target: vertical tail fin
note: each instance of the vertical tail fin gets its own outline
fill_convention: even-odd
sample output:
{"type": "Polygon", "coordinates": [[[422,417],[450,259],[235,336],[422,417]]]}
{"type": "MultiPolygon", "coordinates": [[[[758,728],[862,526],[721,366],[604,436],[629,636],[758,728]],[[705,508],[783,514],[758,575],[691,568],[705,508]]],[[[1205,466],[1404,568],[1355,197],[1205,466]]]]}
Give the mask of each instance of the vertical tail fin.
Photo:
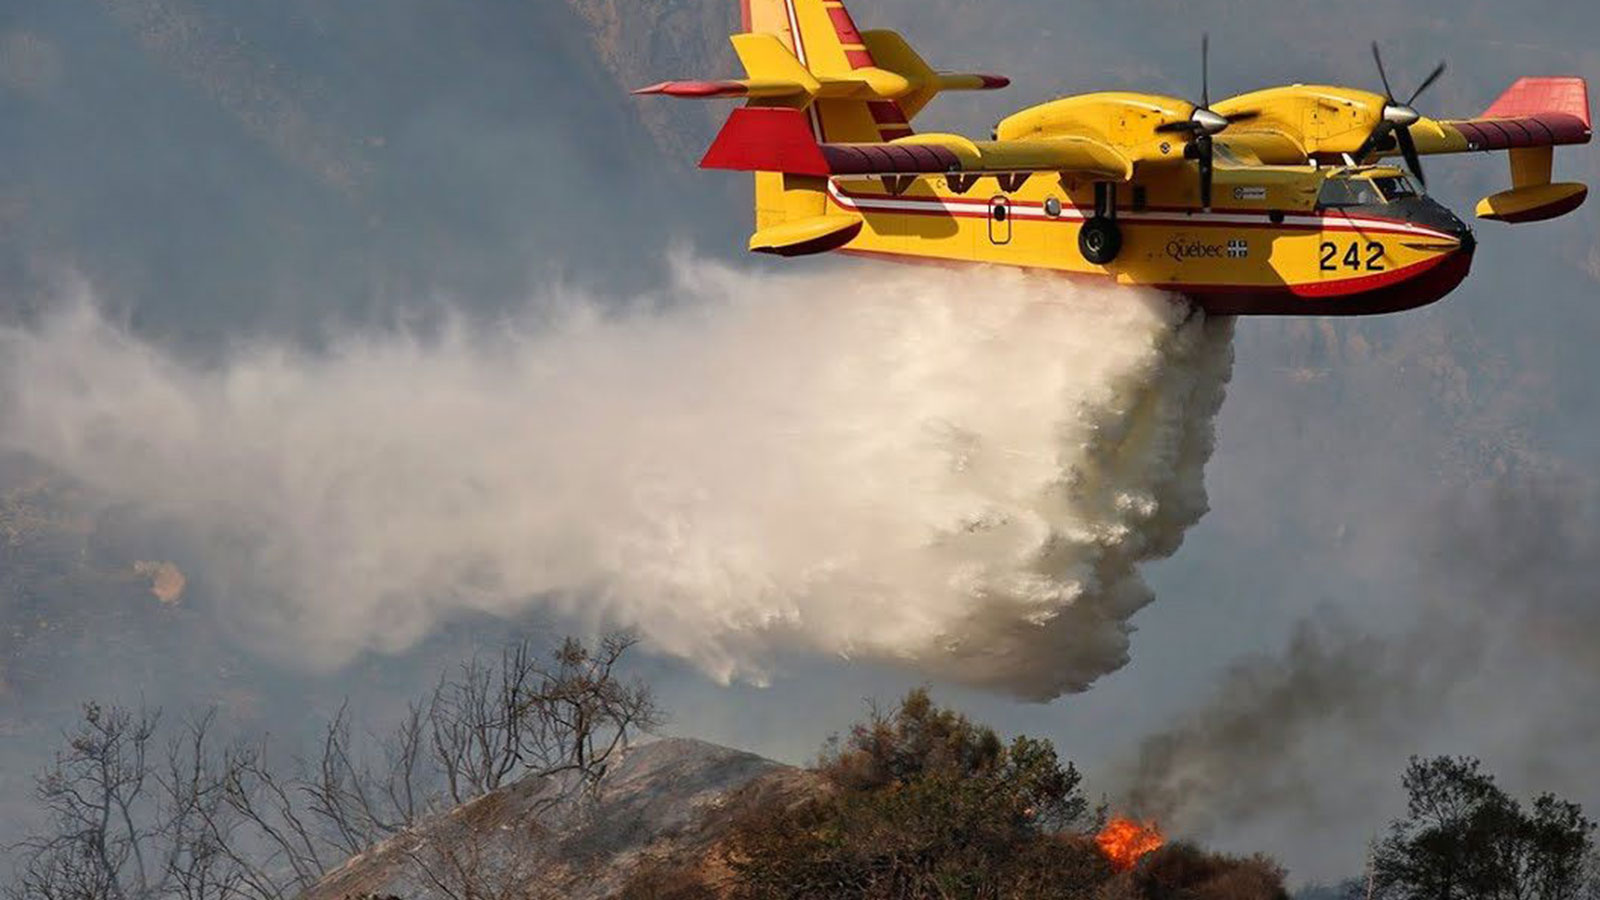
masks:
{"type": "Polygon", "coordinates": [[[940,92],[951,90],[991,90],[1006,87],[1010,81],[998,76],[936,72],[899,35],[891,31],[859,31],[843,0],[741,0],[743,32],[732,40],[749,77],[742,80],[664,82],[635,92],[694,98],[743,97],[753,105],[806,109],[818,141],[838,143],[877,143],[897,140],[913,134],[909,120],[940,92]]]}
{"type": "MultiPolygon", "coordinates": [[[[843,0],[740,0],[743,32],[732,39],[748,78],[737,80],[664,82],[635,92],[687,98],[743,98],[752,106],[802,110],[817,143],[887,143],[912,136],[911,120],[935,95],[946,90],[991,90],[1006,87],[1008,80],[997,76],[935,72],[896,32],[859,31],[843,0]]],[[[775,247],[815,249],[853,233],[828,213],[827,180],[822,176],[760,172],[756,173],[756,207],[759,231],[751,249],[781,252],[775,247]]]]}
{"type": "MultiPolygon", "coordinates": [[[[776,35],[803,66],[821,82],[894,81],[897,74],[882,69],[842,0],[742,0],[748,31],[776,35]]],[[[913,134],[909,117],[898,99],[830,97],[825,93],[811,105],[813,128],[819,140],[837,142],[874,142],[895,140],[913,134]]]]}
{"type": "MultiPolygon", "coordinates": [[[[745,32],[776,37],[799,64],[820,83],[850,79],[859,70],[877,70],[877,63],[844,3],[837,0],[742,0],[745,32]]],[[[912,135],[911,120],[897,100],[813,97],[806,110],[814,134],[819,141],[856,142],[887,142],[912,135]]],[[[757,237],[789,222],[820,221],[826,209],[826,180],[821,178],[760,173],[756,174],[757,237]]],[[[748,69],[751,62],[740,54],[748,69]]]]}

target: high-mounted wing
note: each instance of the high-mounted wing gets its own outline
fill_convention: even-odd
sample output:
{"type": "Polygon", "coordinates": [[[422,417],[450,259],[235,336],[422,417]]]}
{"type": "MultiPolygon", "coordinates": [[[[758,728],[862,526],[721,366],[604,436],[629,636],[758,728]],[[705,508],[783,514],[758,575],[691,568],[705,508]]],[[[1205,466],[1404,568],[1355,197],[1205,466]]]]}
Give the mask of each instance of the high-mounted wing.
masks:
{"type": "MultiPolygon", "coordinates": [[[[1421,179],[1420,157],[1427,155],[1505,150],[1509,157],[1513,188],[1483,199],[1476,209],[1480,217],[1509,222],[1540,221],[1570,212],[1583,203],[1588,189],[1582,184],[1552,184],[1553,147],[1588,143],[1592,136],[1587,87],[1582,77],[1521,78],[1480,116],[1458,120],[1422,118],[1408,102],[1395,101],[1393,95],[1331,86],[1291,86],[1266,89],[1226,100],[1215,107],[1224,115],[1259,109],[1259,117],[1217,139],[1235,156],[1270,165],[1350,162],[1369,163],[1384,157],[1405,157],[1407,167],[1421,179]]],[[[1436,80],[1442,67],[1424,82],[1424,87],[1436,80]]]]}
{"type": "Polygon", "coordinates": [[[1129,157],[1109,145],[1087,137],[1065,136],[1031,140],[977,142],[951,134],[919,134],[889,142],[845,143],[818,142],[803,111],[776,107],[745,107],[734,112],[700,164],[704,168],[820,176],[863,176],[1013,174],[1050,171],[1075,172],[1106,180],[1126,181],[1132,178],[1133,162],[1129,157]]]}

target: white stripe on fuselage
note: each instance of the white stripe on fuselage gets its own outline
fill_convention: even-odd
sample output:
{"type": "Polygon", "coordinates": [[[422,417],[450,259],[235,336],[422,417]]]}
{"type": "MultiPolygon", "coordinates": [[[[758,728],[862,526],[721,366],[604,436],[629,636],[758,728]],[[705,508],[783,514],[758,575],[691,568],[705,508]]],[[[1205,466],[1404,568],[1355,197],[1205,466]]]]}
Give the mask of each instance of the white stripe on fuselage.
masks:
{"type": "MultiPolygon", "coordinates": [[[[840,205],[848,209],[869,212],[905,212],[926,214],[936,210],[951,214],[962,213],[988,215],[990,201],[939,197],[910,197],[888,198],[851,195],[845,191],[831,178],[828,191],[840,205]]],[[[1360,218],[1341,213],[1325,214],[1285,213],[1283,225],[1326,226],[1396,233],[1454,242],[1456,237],[1436,230],[1396,220],[1360,218]]],[[[1230,224],[1273,227],[1268,213],[1170,212],[1129,212],[1118,210],[1118,220],[1146,224],[1183,225],[1190,224],[1230,224]]],[[[1083,221],[1093,214],[1077,207],[1063,206],[1060,216],[1050,217],[1040,204],[1023,204],[1009,202],[1009,213],[1014,218],[1048,221],[1083,221]]]]}

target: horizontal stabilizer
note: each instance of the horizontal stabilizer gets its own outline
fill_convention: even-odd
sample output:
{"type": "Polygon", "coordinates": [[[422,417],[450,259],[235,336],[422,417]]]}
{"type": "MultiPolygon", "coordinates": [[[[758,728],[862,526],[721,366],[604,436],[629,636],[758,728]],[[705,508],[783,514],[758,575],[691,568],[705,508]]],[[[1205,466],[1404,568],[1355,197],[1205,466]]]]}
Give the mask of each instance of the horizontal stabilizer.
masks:
{"type": "Polygon", "coordinates": [[[636,95],[663,95],[681,98],[700,99],[727,97],[812,99],[824,91],[823,85],[794,57],[776,36],[769,34],[741,34],[732,36],[731,41],[748,77],[741,80],[701,80],[669,81],[632,91],[636,95]]]}
{"type": "Polygon", "coordinates": [[[718,98],[793,99],[798,107],[815,99],[898,100],[906,107],[907,118],[913,116],[942,91],[996,90],[1010,85],[1009,79],[995,75],[936,72],[895,32],[870,32],[862,39],[889,62],[879,66],[861,66],[843,74],[818,75],[801,63],[778,36],[766,32],[732,35],[731,42],[748,76],[744,79],[668,81],[633,91],[635,95],[660,95],[696,99],[718,98]]]}
{"type": "Polygon", "coordinates": [[[1009,86],[1010,80],[1002,76],[958,73],[941,73],[934,70],[899,33],[890,30],[874,30],[860,33],[864,44],[879,66],[904,78],[912,85],[912,91],[899,99],[907,116],[913,119],[935,96],[944,91],[998,90],[1009,86]]]}
{"type": "Polygon", "coordinates": [[[749,97],[749,86],[741,81],[723,80],[721,81],[670,81],[634,90],[633,95],[664,95],[683,98],[749,97]]]}
{"type": "Polygon", "coordinates": [[[776,86],[785,84],[793,86],[792,93],[813,97],[821,91],[820,83],[783,44],[774,34],[735,34],[730,40],[751,82],[776,86]]]}

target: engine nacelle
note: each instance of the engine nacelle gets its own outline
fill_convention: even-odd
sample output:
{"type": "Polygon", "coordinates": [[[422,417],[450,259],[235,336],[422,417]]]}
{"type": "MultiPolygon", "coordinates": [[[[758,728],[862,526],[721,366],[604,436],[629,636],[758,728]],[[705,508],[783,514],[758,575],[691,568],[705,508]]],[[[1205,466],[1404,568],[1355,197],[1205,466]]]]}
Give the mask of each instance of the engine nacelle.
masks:
{"type": "Polygon", "coordinates": [[[1181,137],[1157,135],[1156,129],[1161,125],[1188,120],[1196,108],[1189,101],[1157,95],[1120,92],[1104,92],[1061,99],[1025,109],[1003,120],[995,129],[995,139],[1000,141],[1049,139],[1066,135],[1098,134],[1108,143],[1121,148],[1141,147],[1163,137],[1181,153],[1181,137]]]}

